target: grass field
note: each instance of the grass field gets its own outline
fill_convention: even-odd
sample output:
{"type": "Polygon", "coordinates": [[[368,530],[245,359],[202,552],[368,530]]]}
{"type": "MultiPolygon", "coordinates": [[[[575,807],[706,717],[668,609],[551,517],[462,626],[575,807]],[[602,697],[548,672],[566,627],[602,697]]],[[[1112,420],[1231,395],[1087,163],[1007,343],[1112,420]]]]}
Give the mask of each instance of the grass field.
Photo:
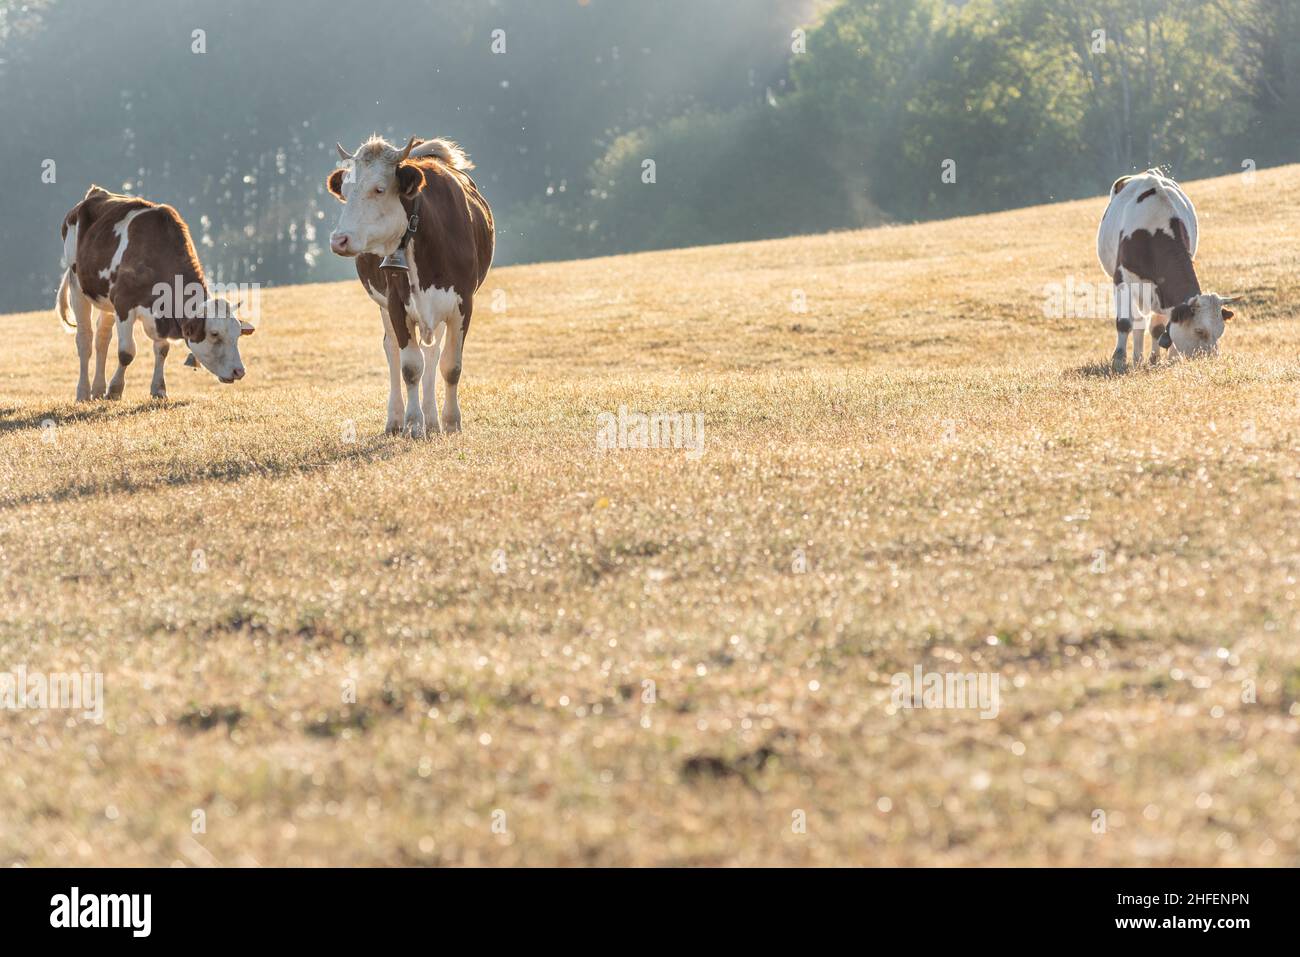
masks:
{"type": "Polygon", "coordinates": [[[376,309],[355,282],[267,291],[259,333],[243,345],[249,378],[229,388],[170,361],[168,403],[147,399],[151,359],[142,348],[122,401],[75,405],[76,349],[50,311],[0,318],[0,671],[103,672],[104,723],[61,710],[0,710],[0,864],[918,864],[1300,865],[1300,522],[1300,356],[1300,166],[1187,185],[1202,214],[1199,271],[1207,288],[1246,296],[1216,358],[1110,376],[1111,321],[1044,317],[1045,284],[1104,281],[1093,248],[1103,199],[943,223],[493,271],[468,335],[461,392],[464,433],[420,442],[383,436],[387,379],[376,309]],[[706,451],[596,449],[597,415],[620,409],[702,413],[706,451]],[[890,676],[923,670],[997,675],[999,711],[894,709],[890,676]]]}

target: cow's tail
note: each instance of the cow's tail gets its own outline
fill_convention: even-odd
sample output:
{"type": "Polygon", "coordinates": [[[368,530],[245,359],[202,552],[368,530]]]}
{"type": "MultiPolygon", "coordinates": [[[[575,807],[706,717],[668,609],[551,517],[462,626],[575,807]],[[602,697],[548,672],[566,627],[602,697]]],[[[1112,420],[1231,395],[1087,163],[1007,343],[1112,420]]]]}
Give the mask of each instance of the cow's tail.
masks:
{"type": "Polygon", "coordinates": [[[415,157],[428,156],[437,158],[458,170],[468,170],[473,169],[474,165],[462,147],[450,140],[441,137],[421,142],[412,149],[411,156],[415,157]]]}
{"type": "Polygon", "coordinates": [[[72,268],[68,267],[64,272],[58,291],[56,301],[56,312],[65,332],[72,334],[77,331],[77,323],[74,314],[70,319],[70,295],[72,294],[71,285],[75,280],[72,276],[72,268]]]}
{"type": "Polygon", "coordinates": [[[82,204],[78,203],[65,217],[61,229],[63,244],[63,254],[62,263],[64,270],[56,298],[55,310],[65,331],[75,333],[77,326],[75,314],[69,319],[70,299],[76,280],[74,274],[79,231],[79,214],[82,204]]]}

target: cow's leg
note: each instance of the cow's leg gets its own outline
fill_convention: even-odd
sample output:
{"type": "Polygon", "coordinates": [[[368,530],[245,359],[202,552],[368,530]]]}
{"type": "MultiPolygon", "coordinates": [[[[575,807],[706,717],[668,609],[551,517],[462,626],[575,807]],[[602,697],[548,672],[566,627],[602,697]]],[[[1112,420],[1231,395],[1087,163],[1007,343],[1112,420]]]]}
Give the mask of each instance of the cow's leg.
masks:
{"type": "Polygon", "coordinates": [[[167,396],[164,375],[164,365],[170,348],[169,343],[166,339],[158,339],[153,342],[153,350],[155,363],[150,395],[154,398],[165,400],[167,396]]]}
{"type": "Polygon", "coordinates": [[[114,324],[113,316],[101,308],[97,313],[97,324],[95,332],[95,374],[91,389],[92,397],[102,399],[106,394],[106,366],[108,350],[111,343],[114,324]]]}
{"type": "Polygon", "coordinates": [[[425,365],[421,384],[422,394],[421,406],[427,429],[432,432],[438,425],[438,409],[436,399],[436,381],[444,324],[440,325],[435,331],[432,345],[422,347],[425,365]]]}
{"type": "Polygon", "coordinates": [[[461,418],[458,400],[458,385],[461,373],[464,337],[468,324],[468,311],[470,306],[467,302],[463,307],[466,313],[464,318],[452,315],[447,323],[447,332],[440,364],[440,370],[444,385],[444,394],[441,417],[442,431],[449,434],[461,431],[461,418]]]}
{"type": "Polygon", "coordinates": [[[76,396],[78,402],[88,401],[92,396],[91,385],[89,377],[89,366],[93,345],[93,329],[91,304],[81,292],[79,286],[74,282],[70,282],[68,292],[69,304],[76,320],[76,339],[79,361],[79,375],[76,396]]]}
{"type": "Polygon", "coordinates": [[[1159,363],[1162,349],[1160,342],[1167,328],[1167,317],[1157,312],[1152,318],[1150,331],[1152,338],[1150,357],[1150,362],[1153,366],[1159,363]]]}
{"type": "Polygon", "coordinates": [[[381,306],[381,318],[384,334],[383,345],[390,372],[390,393],[387,410],[387,417],[385,431],[389,434],[401,434],[404,410],[400,386],[400,364],[399,351],[392,328],[389,312],[381,306]]]}
{"type": "Polygon", "coordinates": [[[1115,275],[1115,295],[1117,342],[1112,358],[1112,369],[1116,372],[1123,372],[1126,368],[1127,346],[1129,336],[1133,328],[1133,301],[1134,285],[1120,268],[1115,275]]]}
{"type": "Polygon", "coordinates": [[[109,384],[106,397],[111,400],[119,400],[123,392],[126,367],[134,360],[136,351],[134,339],[134,318],[130,309],[117,312],[116,325],[118,344],[118,358],[119,364],[109,384]]]}
{"type": "Polygon", "coordinates": [[[400,352],[401,375],[406,385],[406,411],[404,421],[404,428],[414,438],[423,438],[425,434],[425,418],[420,406],[419,393],[420,381],[424,372],[424,358],[417,337],[412,335],[400,352]]]}

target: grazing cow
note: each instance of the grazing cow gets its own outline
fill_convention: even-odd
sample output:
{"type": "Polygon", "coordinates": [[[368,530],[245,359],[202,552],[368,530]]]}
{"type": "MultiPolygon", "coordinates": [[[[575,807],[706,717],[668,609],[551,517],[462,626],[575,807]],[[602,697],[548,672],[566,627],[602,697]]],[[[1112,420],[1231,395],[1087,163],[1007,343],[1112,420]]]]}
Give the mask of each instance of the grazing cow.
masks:
{"type": "Polygon", "coordinates": [[[491,210],[466,171],[474,167],[460,146],[444,139],[422,140],[413,137],[401,151],[381,138],[373,137],[351,155],[339,144],[338,153],[347,166],[329,175],[326,187],[344,204],[331,240],[331,250],[337,255],[356,258],[357,273],[368,294],[380,306],[390,378],[386,432],[421,437],[429,431],[457,432],[461,424],[457,393],[464,341],[473,311],[473,296],[486,277],[494,251],[494,228],[491,210]],[[440,420],[435,396],[434,367],[440,370],[445,389],[440,420]],[[405,410],[400,388],[399,372],[406,386],[405,410]]]}
{"type": "Polygon", "coordinates": [[[254,327],[236,317],[234,308],[222,299],[211,297],[186,224],[172,207],[113,193],[92,185],[85,197],[65,216],[62,226],[65,270],[56,300],[56,312],[67,330],[76,334],[80,365],[77,400],[121,398],[126,367],[135,359],[134,324],[137,318],[153,343],[155,362],[150,395],[165,399],[164,365],[171,339],[185,339],[193,357],[226,384],[234,382],[246,374],[239,352],[239,338],[252,333],[254,327]],[[118,338],[118,367],[106,389],[104,381],[106,354],[115,326],[118,338]],[[96,368],[93,385],[88,376],[93,330],[95,338],[96,368]],[[92,330],[91,305],[100,311],[97,329],[92,330]]]}
{"type": "Polygon", "coordinates": [[[1115,182],[1098,234],[1098,254],[1102,267],[1115,283],[1118,342],[1112,358],[1112,369],[1124,371],[1128,334],[1134,334],[1133,365],[1142,363],[1143,336],[1148,316],[1153,315],[1151,362],[1158,363],[1162,347],[1188,356],[1217,352],[1217,343],[1233,313],[1223,307],[1235,299],[1202,292],[1193,263],[1198,246],[1198,225],[1195,209],[1181,187],[1156,169],[1121,178],[1115,182]]]}

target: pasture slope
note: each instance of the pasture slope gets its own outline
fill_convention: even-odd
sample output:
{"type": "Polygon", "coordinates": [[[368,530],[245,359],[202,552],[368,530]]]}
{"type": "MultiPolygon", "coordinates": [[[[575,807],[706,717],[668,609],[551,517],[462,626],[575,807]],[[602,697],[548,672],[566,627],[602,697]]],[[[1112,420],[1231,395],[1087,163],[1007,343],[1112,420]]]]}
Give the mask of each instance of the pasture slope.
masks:
{"type": "Polygon", "coordinates": [[[148,401],[149,356],[132,368],[124,401],[74,406],[75,348],[50,311],[0,318],[0,670],[104,673],[102,725],[55,710],[0,711],[0,864],[1276,864],[1300,864],[1300,521],[1300,166],[1188,184],[1203,214],[1199,267],[1206,287],[1248,295],[1216,358],[1110,377],[1111,322],[1044,317],[1046,284],[1104,280],[1092,249],[1103,198],[957,221],[494,271],[469,334],[461,395],[466,432],[416,443],[382,435],[387,384],[376,310],[354,282],[268,291],[259,334],[244,344],[249,379],[229,388],[172,360],[168,403],[148,401]],[[1002,689],[996,717],[955,710],[892,711],[890,675],[924,671],[996,673],[1002,689]],[[706,451],[596,450],[596,416],[619,409],[703,413],[706,451]]]}

